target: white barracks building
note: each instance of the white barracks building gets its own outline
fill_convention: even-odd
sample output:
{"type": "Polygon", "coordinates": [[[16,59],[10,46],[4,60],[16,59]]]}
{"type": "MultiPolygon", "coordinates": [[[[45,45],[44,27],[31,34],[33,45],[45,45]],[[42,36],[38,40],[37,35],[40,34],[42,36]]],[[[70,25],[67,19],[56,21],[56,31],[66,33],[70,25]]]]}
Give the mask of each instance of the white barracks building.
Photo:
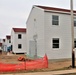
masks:
{"type": "MultiPolygon", "coordinates": [[[[70,10],[58,8],[49,7],[43,6],[39,6],[35,5],[35,7],[34,5],[31,11],[26,24],[27,24],[27,53],[30,55],[35,56],[35,55],[43,57],[46,53],[48,57],[50,59],[56,59],[71,58],[72,50],[72,41],[71,26],[71,17],[70,10]]],[[[76,11],[74,11],[74,43],[76,49],[76,11]]]]}
{"type": "Polygon", "coordinates": [[[13,53],[26,53],[26,42],[27,44],[26,39],[26,28],[12,28],[11,34],[11,38],[12,50],[13,53]]]}

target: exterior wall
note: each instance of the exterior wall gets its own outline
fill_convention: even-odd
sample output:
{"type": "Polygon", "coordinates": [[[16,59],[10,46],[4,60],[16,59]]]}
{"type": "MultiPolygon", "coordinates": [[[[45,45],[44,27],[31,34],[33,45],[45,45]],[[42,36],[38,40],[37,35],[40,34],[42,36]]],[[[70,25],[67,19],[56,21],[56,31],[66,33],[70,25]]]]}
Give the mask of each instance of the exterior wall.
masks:
{"type": "Polygon", "coordinates": [[[28,55],[30,51],[30,47],[29,44],[30,46],[30,41],[34,41],[34,37],[33,39],[34,35],[37,35],[36,42],[37,42],[36,46],[37,44],[37,55],[39,56],[43,56],[45,52],[44,51],[45,48],[44,43],[44,13],[42,9],[38,8],[33,8],[28,19],[27,24],[27,53],[28,55]]]}
{"type": "Polygon", "coordinates": [[[7,52],[7,48],[12,45],[10,44],[12,43],[8,43],[10,42],[8,41],[12,39],[7,39],[6,37],[5,44],[5,48],[7,52]]]}
{"type": "Polygon", "coordinates": [[[0,43],[2,43],[2,46],[0,46],[0,50],[3,50],[3,39],[0,39],[0,43]]]}
{"type": "Polygon", "coordinates": [[[7,51],[7,47],[5,42],[3,42],[2,48],[3,46],[3,51],[7,51]]]}
{"type": "Polygon", "coordinates": [[[14,50],[11,50],[15,53],[26,53],[26,33],[25,32],[21,33],[22,32],[16,32],[12,31],[12,39],[11,37],[12,45],[12,49],[14,50]],[[18,39],[18,34],[22,34],[22,38],[20,39],[18,39]],[[22,44],[22,48],[20,49],[18,49],[18,44],[22,44]]]}
{"type": "Polygon", "coordinates": [[[0,39],[0,43],[3,43],[3,39],[0,39]]]}
{"type": "Polygon", "coordinates": [[[12,51],[13,53],[14,48],[13,44],[14,46],[14,42],[15,38],[13,37],[15,37],[13,29],[12,28],[11,35],[11,39],[12,51]]]}
{"type": "Polygon", "coordinates": [[[2,46],[0,46],[0,50],[2,50],[2,46]]]}
{"type": "MultiPolygon", "coordinates": [[[[54,13],[50,12],[43,12],[45,11],[39,8],[36,7],[32,9],[31,13],[27,22],[27,53],[29,54],[30,49],[29,45],[29,41],[34,41],[33,37],[35,33],[36,35],[37,33],[37,37],[38,35],[36,42],[37,40],[37,55],[43,57],[45,53],[46,53],[49,59],[59,59],[70,58],[72,57],[71,53],[72,55],[72,42],[71,27],[71,16],[68,14],[55,13],[53,12],[54,13]],[[59,17],[59,26],[52,25],[52,15],[58,15],[59,17]],[[54,38],[59,38],[59,48],[57,49],[52,48],[52,39],[54,38]],[[35,23],[34,20],[34,19],[36,19],[35,23]]],[[[76,29],[74,26],[74,31],[75,33],[74,32],[75,37],[74,35],[75,38],[76,36],[75,32],[76,34],[76,29]]],[[[75,52],[76,54],[76,51],[75,52]]]]}
{"type": "Polygon", "coordinates": [[[46,52],[49,58],[52,59],[68,58],[71,58],[72,46],[72,44],[71,37],[72,39],[71,34],[71,19],[70,15],[65,14],[51,13],[47,13],[49,12],[45,13],[45,40],[46,52]],[[56,49],[52,48],[52,39],[55,38],[59,38],[60,40],[60,48],[56,49]],[[59,17],[59,26],[52,25],[52,15],[58,15],[59,17]]]}
{"type": "Polygon", "coordinates": [[[10,44],[9,41],[11,39],[6,39],[7,47],[11,46],[11,42],[10,44]]]}

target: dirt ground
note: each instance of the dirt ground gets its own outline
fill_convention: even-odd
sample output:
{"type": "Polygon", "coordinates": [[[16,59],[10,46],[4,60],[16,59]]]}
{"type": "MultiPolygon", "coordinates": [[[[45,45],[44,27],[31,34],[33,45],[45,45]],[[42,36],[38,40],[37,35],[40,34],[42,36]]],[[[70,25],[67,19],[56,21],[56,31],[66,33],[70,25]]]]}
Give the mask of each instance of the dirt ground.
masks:
{"type": "Polygon", "coordinates": [[[18,61],[18,58],[21,56],[26,58],[27,57],[23,54],[11,54],[7,55],[7,53],[3,53],[1,54],[0,55],[0,62],[3,63],[7,63],[16,64],[21,62],[22,61],[18,61]]]}
{"type": "MultiPolygon", "coordinates": [[[[70,59],[67,59],[63,60],[49,60],[48,68],[43,70],[47,71],[51,70],[50,71],[64,68],[68,67],[68,69],[71,65],[71,60],[70,59]]],[[[18,57],[22,56],[26,58],[28,58],[23,54],[13,54],[7,55],[6,53],[2,53],[1,55],[0,53],[0,62],[5,63],[11,63],[15,64],[16,62],[16,64],[21,62],[22,61],[18,61],[18,57]]]]}
{"type": "Polygon", "coordinates": [[[64,60],[52,61],[50,59],[48,69],[51,70],[64,69],[72,67],[71,66],[71,60],[67,59],[64,60]]]}

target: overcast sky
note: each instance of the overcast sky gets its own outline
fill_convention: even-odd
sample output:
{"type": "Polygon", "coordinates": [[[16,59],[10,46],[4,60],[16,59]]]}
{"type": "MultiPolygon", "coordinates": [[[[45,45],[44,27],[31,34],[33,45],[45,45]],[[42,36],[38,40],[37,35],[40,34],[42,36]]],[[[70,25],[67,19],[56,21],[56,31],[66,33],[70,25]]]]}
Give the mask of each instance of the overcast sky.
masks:
{"type": "MultiPolygon", "coordinates": [[[[70,0],[0,0],[0,38],[4,38],[7,36],[5,35],[10,35],[11,33],[12,26],[13,27],[26,28],[26,22],[30,12],[33,5],[42,5],[46,6],[55,7],[61,8],[70,9],[70,0]]],[[[74,8],[76,11],[76,0],[74,0],[74,8]]]]}

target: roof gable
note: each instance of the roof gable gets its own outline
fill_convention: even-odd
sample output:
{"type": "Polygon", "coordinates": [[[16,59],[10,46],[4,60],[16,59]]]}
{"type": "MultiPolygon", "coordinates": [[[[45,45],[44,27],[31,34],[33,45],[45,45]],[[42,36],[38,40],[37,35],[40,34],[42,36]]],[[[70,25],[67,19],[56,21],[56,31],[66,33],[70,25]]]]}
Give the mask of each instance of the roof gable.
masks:
{"type": "Polygon", "coordinates": [[[11,36],[9,35],[6,36],[7,39],[11,39],[11,36]]]}
{"type": "Polygon", "coordinates": [[[26,28],[13,28],[14,32],[26,32],[26,28]]]}

